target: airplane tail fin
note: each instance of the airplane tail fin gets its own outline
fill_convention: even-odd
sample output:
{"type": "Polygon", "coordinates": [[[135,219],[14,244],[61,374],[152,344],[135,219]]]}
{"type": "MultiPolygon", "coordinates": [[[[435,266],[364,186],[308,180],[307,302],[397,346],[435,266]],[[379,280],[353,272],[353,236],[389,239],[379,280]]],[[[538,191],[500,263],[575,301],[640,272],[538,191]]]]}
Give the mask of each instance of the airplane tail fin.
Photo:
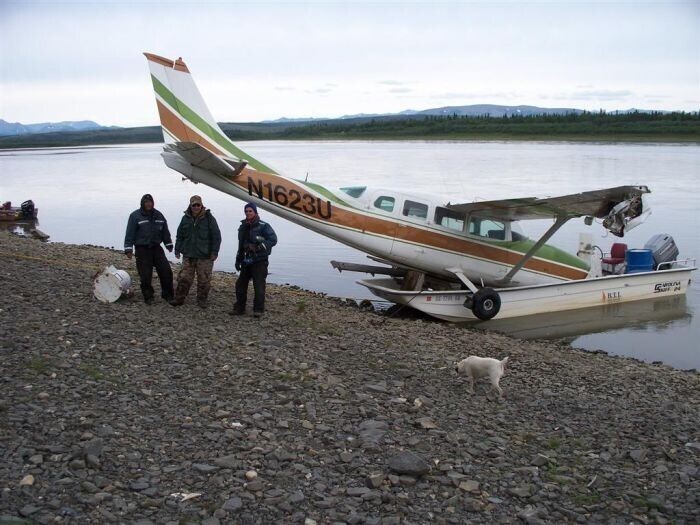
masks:
{"type": "Polygon", "coordinates": [[[196,143],[212,154],[239,162],[243,162],[257,170],[274,173],[271,169],[236,147],[221,129],[209,110],[191,75],[189,69],[181,58],[174,61],[151,53],[144,53],[148,62],[165,143],[196,143]]]}

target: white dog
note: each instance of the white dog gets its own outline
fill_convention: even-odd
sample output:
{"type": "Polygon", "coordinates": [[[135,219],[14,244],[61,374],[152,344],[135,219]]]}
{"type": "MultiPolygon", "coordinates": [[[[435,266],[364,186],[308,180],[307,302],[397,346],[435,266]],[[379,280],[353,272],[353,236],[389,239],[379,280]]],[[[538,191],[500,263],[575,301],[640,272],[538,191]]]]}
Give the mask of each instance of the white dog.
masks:
{"type": "Polygon", "coordinates": [[[465,373],[469,379],[470,383],[470,391],[474,394],[474,380],[484,376],[488,376],[493,387],[498,393],[500,399],[503,399],[503,392],[499,385],[500,378],[504,375],[506,365],[510,357],[506,357],[502,360],[490,358],[485,358],[474,356],[470,356],[457,363],[456,370],[459,373],[465,373]]]}

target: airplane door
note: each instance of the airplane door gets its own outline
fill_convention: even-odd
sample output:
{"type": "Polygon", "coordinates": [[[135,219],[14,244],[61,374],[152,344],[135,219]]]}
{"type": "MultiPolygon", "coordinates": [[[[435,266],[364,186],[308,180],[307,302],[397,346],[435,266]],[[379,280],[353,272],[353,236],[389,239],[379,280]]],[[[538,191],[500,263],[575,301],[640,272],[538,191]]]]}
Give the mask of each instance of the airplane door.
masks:
{"type": "Polygon", "coordinates": [[[373,244],[376,244],[375,249],[386,257],[391,255],[397,231],[397,224],[395,214],[397,213],[398,199],[395,197],[384,192],[380,192],[374,195],[369,205],[373,215],[366,217],[365,229],[367,233],[373,234],[373,244]]]}

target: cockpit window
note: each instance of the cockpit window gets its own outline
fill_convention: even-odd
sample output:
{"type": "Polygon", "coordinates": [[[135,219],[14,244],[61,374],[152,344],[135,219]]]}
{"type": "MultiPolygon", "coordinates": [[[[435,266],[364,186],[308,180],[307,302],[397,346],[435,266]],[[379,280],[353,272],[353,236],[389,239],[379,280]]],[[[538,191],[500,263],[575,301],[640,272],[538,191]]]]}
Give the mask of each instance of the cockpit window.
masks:
{"type": "Polygon", "coordinates": [[[484,219],[476,217],[472,217],[469,222],[469,228],[468,232],[473,235],[499,240],[505,240],[506,229],[505,228],[505,224],[500,222],[489,219],[484,219]]]}
{"type": "Polygon", "coordinates": [[[435,223],[441,226],[458,231],[463,231],[466,218],[465,214],[446,208],[440,207],[436,207],[435,216],[435,223]]]}
{"type": "Polygon", "coordinates": [[[376,199],[374,203],[374,207],[386,212],[392,212],[394,208],[395,202],[395,198],[388,196],[381,196],[376,199]]]}
{"type": "Polygon", "coordinates": [[[341,192],[342,191],[351,197],[355,198],[359,198],[365,191],[366,190],[366,186],[356,186],[354,187],[348,187],[340,188],[341,192]]]}
{"type": "Polygon", "coordinates": [[[425,204],[409,200],[404,201],[403,214],[404,216],[425,219],[427,218],[428,206],[425,204]]]}

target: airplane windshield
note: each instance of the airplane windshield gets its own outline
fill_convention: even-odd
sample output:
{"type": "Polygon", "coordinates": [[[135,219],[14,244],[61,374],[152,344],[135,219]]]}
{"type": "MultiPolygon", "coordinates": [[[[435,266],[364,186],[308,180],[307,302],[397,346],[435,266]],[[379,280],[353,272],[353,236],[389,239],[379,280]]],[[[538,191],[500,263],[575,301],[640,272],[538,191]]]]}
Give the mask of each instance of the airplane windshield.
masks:
{"type": "Polygon", "coordinates": [[[351,197],[355,198],[359,198],[365,191],[367,187],[365,186],[356,186],[354,187],[348,187],[340,188],[341,192],[342,191],[351,197]]]}

